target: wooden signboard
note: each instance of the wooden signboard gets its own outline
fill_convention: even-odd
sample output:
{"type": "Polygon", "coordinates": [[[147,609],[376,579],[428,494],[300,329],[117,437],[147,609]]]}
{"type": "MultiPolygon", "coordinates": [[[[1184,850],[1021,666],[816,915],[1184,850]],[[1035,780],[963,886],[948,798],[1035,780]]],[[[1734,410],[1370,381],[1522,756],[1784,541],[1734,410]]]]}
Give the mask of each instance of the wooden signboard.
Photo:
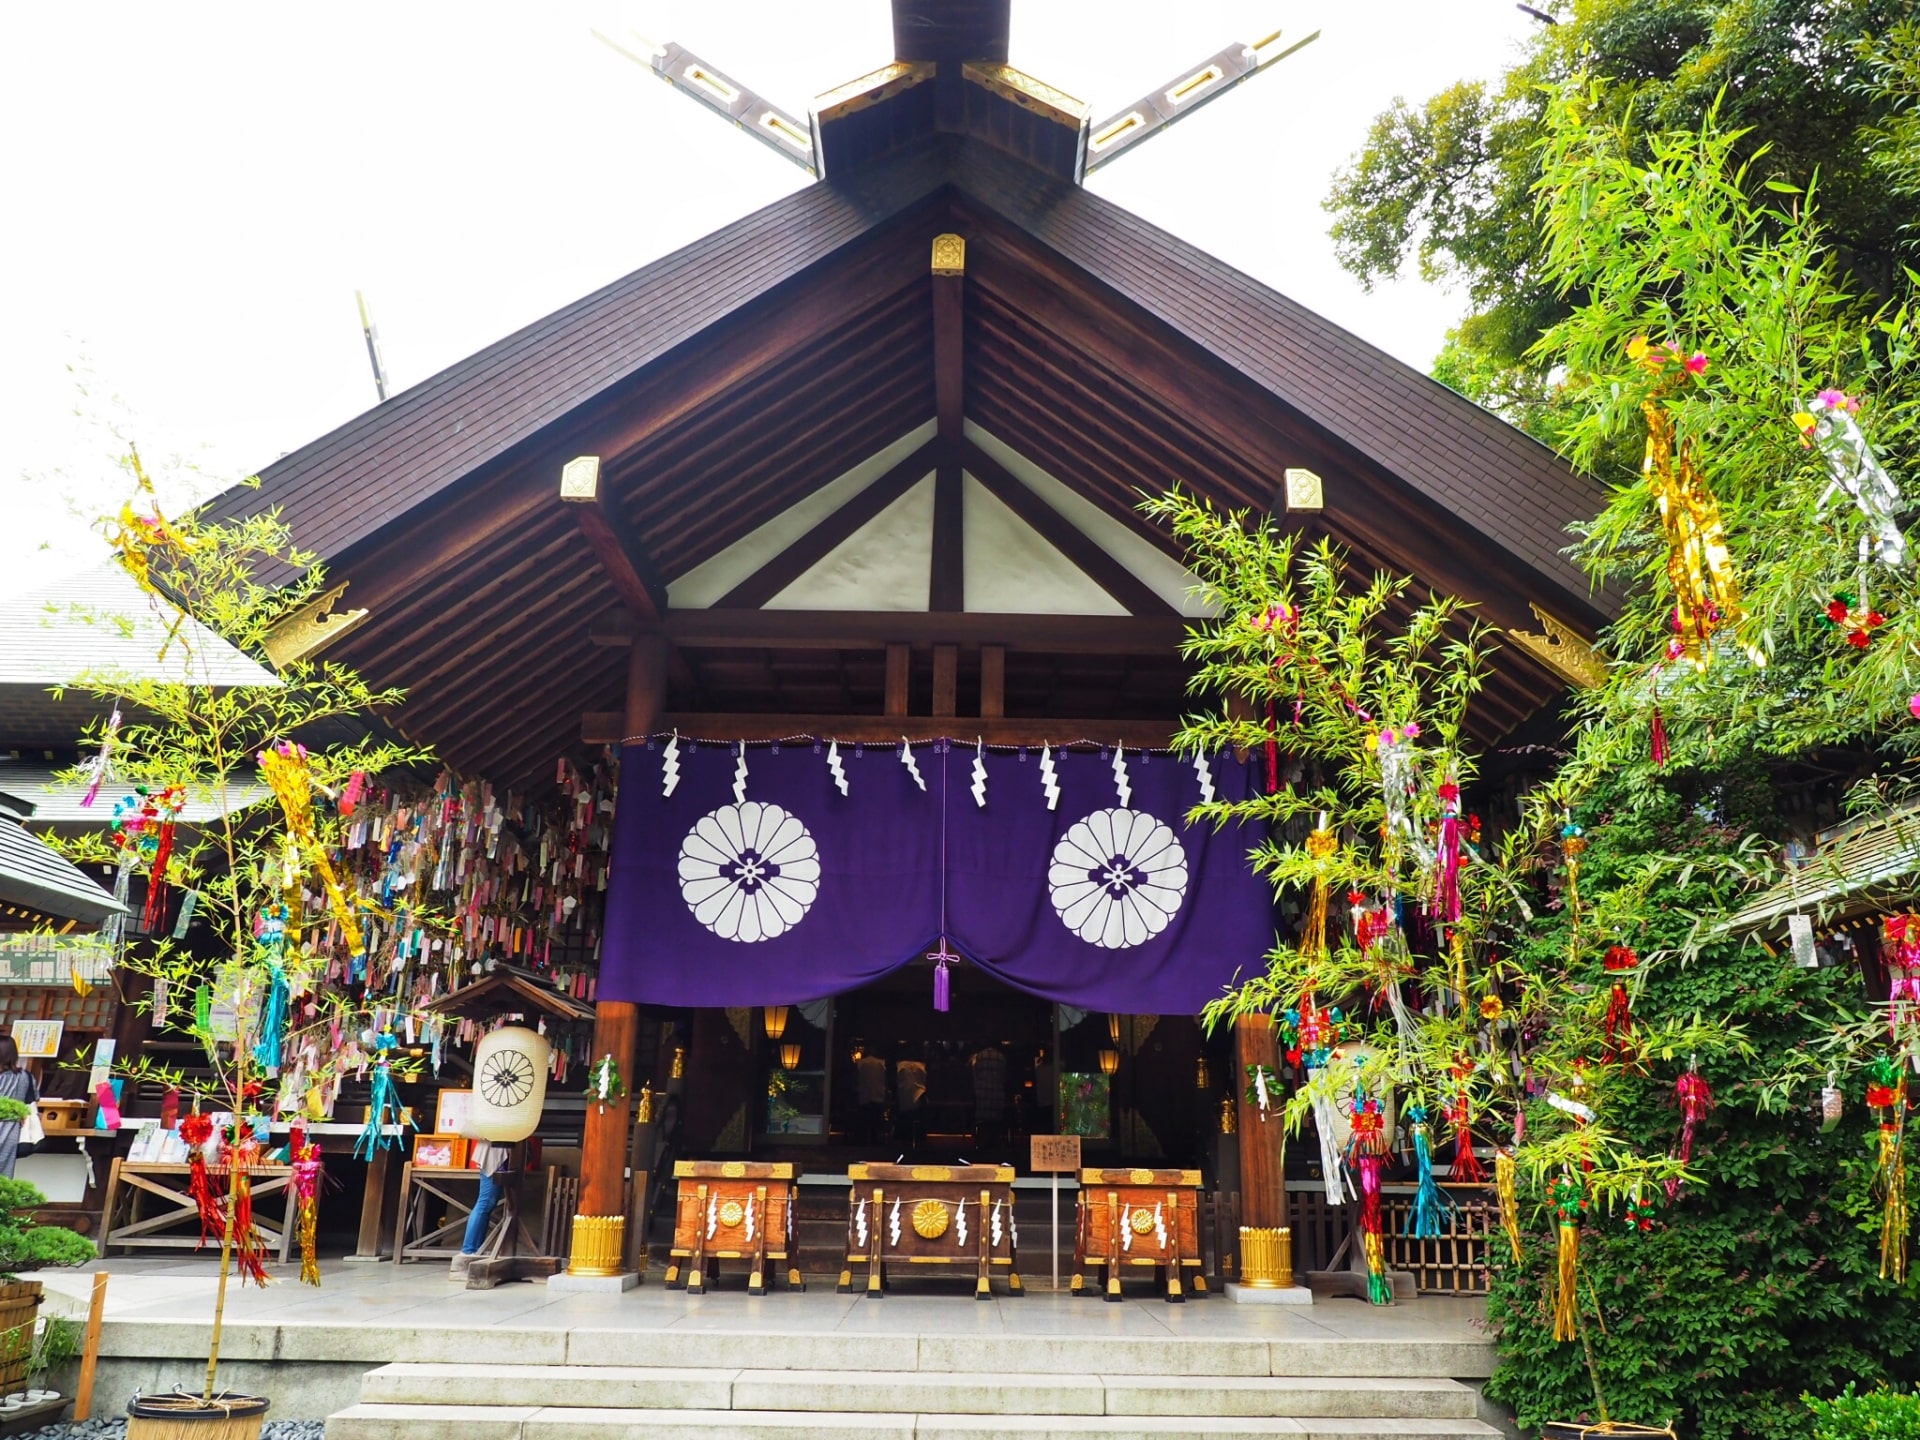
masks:
{"type": "Polygon", "coordinates": [[[1081,1168],[1082,1137],[1078,1135],[1032,1135],[1030,1139],[1030,1168],[1035,1174],[1058,1173],[1072,1173],[1081,1168]]]}
{"type": "Polygon", "coordinates": [[[17,1019],[11,1023],[11,1036],[15,1041],[20,1058],[57,1059],[64,1029],[64,1020],[17,1019]]]}
{"type": "Polygon", "coordinates": [[[858,1164],[848,1167],[851,1189],[846,1265],[840,1276],[840,1292],[852,1291],[854,1266],[867,1266],[866,1293],[870,1299],[884,1295],[890,1263],[918,1266],[962,1266],[974,1269],[976,1299],[990,1299],[993,1267],[1003,1267],[1010,1294],[1024,1293],[1017,1269],[1012,1166],[858,1164]]]}

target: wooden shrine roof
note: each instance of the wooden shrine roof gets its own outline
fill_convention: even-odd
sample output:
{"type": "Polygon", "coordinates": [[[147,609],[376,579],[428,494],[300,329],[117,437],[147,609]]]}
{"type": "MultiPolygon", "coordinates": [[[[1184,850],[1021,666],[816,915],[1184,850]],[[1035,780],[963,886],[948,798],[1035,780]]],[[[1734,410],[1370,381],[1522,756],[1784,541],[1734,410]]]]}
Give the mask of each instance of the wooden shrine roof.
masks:
{"type": "MultiPolygon", "coordinates": [[[[1493,624],[1534,629],[1533,603],[1591,636],[1612,608],[1559,553],[1568,523],[1598,510],[1600,491],[1505,423],[1300,306],[1115,205],[966,136],[938,136],[783,199],[518,332],[267,467],[259,485],[214,501],[216,516],[278,506],[301,545],[318,552],[368,621],[324,652],[410,694],[399,725],[459,767],[509,782],[537,774],[581,738],[581,716],[621,705],[625,652],[590,630],[621,598],[557,494],[560,468],[577,454],[601,456],[602,483],[653,570],[668,586],[934,418],[936,402],[928,255],[935,234],[965,236],[965,419],[1168,555],[1175,547],[1136,514],[1138,499],[1178,481],[1224,505],[1270,511],[1285,467],[1306,466],[1325,479],[1326,509],[1278,519],[1349,546],[1359,566],[1393,569],[1477,603],[1493,624]]],[[[677,640],[668,709],[679,713],[881,714],[885,645],[677,640]]],[[[1185,709],[1184,666],[1158,629],[1151,645],[1008,650],[1005,714],[1170,721],[1185,709]]],[[[1510,645],[1475,710],[1483,739],[1506,734],[1563,691],[1563,681],[1510,645]]],[[[912,680],[919,714],[930,678],[919,656],[912,680]]],[[[961,675],[961,718],[976,679],[961,675]]]]}

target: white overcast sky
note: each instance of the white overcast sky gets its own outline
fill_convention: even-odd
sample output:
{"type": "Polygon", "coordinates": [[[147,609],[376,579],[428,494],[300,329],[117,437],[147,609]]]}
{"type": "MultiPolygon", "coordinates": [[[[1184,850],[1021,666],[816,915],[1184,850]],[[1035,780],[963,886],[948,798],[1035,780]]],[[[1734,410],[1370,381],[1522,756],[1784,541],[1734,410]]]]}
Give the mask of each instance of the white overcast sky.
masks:
{"type": "MultiPolygon", "coordinates": [[[[891,58],[887,0],[626,0],[459,3],[435,0],[337,0],[326,5],[95,0],[92,4],[0,5],[0,272],[9,282],[0,329],[0,593],[39,584],[101,558],[85,519],[122,498],[112,433],[131,434],[151,461],[197,466],[169,486],[176,505],[252,472],[375,401],[352,297],[367,292],[395,388],[405,388],[518,327],[806,183],[808,177],[589,36],[614,24],[679,42],[797,115],[812,97],[891,58]]],[[[1090,186],[1424,369],[1464,306],[1460,297],[1409,281],[1365,295],[1334,265],[1322,202],[1331,175],[1362,143],[1370,118],[1399,94],[1416,101],[1462,77],[1494,75],[1513,60],[1531,23],[1509,0],[1097,0],[1014,0],[1012,64],[1089,102],[1097,120],[1230,41],[1322,29],[1321,40],[1097,174],[1090,186]]]]}

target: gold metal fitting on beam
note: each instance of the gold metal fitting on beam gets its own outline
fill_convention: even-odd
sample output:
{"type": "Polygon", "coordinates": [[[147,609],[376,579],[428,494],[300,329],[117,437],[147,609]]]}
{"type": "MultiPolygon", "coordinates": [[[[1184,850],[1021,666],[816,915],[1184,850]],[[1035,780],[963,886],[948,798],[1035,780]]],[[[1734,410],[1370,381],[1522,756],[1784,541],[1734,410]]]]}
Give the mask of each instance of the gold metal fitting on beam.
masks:
{"type": "Polygon", "coordinates": [[[1244,1227],[1240,1229],[1241,1283],[1253,1289],[1286,1289],[1295,1286],[1290,1228],[1244,1227]]]}
{"type": "Polygon", "coordinates": [[[560,499],[574,501],[591,501],[596,499],[600,467],[600,457],[591,455],[576,457],[564,466],[561,473],[560,499]]]}
{"type": "Polygon", "coordinates": [[[1569,683],[1580,688],[1599,688],[1606,682],[1607,668],[1604,659],[1568,625],[1547,613],[1536,603],[1529,607],[1541,623],[1544,635],[1510,629],[1506,633],[1523,650],[1569,683]]]}
{"type": "Polygon", "coordinates": [[[965,238],[955,233],[944,233],[934,237],[932,244],[931,268],[934,275],[963,275],[965,268],[965,238]]]}
{"type": "Polygon", "coordinates": [[[571,1252],[567,1274],[578,1277],[604,1277],[621,1275],[624,1269],[625,1216],[590,1216],[577,1214],[573,1217],[571,1252]]]}
{"type": "Polygon", "coordinates": [[[1320,511],[1324,506],[1322,478],[1316,473],[1305,468],[1287,468],[1284,473],[1286,510],[1291,511],[1320,511]]]}
{"type": "Polygon", "coordinates": [[[370,612],[366,609],[337,609],[337,603],[348,587],[348,582],[343,581],[326,590],[320,597],[279,620],[268,632],[263,645],[270,661],[277,669],[307,659],[364,623],[370,612]]]}

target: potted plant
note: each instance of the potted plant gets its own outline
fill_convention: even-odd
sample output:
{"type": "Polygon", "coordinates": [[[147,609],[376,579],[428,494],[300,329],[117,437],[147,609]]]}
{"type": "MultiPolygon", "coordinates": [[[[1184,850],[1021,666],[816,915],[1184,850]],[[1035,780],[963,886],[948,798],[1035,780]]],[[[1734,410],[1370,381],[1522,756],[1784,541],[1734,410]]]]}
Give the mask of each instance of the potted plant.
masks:
{"type": "MultiPolygon", "coordinates": [[[[30,1183],[9,1177],[0,1177],[0,1398],[23,1390],[35,1349],[36,1325],[44,1294],[41,1282],[21,1279],[21,1275],[46,1268],[76,1266],[95,1258],[95,1246],[83,1236],[62,1227],[36,1224],[31,1217],[34,1210],[46,1204],[46,1196],[30,1183]]],[[[28,1107],[18,1100],[0,1099],[0,1124],[24,1119],[28,1107]]]]}
{"type": "Polygon", "coordinates": [[[311,631],[327,601],[320,570],[273,515],[221,523],[166,518],[136,454],[127,458],[136,498],[103,526],[121,565],[150,601],[151,616],[99,616],[125,633],[154,636],[156,662],[133,673],[89,673],[79,682],[114,711],[87,739],[96,756],[78,773],[95,784],[111,774],[136,790],[116,806],[110,830],[66,842],[68,856],[116,866],[123,899],[135,874],[145,877],[144,941],[120,954],[121,968],[150,979],[149,1014],[193,1034],[205,1056],[192,1075],[139,1056],[116,1068],[133,1083],[156,1082],[170,1094],[163,1112],[185,1146],[204,1240],[219,1247],[219,1272],[205,1381],[199,1392],[140,1397],[131,1406],[130,1436],[195,1435],[240,1440],[259,1433],[268,1400],[219,1391],[217,1371],[229,1277],[234,1270],[264,1286],[264,1254],[251,1219],[251,1174],[264,1165],[288,1165],[301,1243],[303,1281],[320,1283],[313,1238],[320,1169],[318,1146],[304,1143],[302,1125],[327,1119],[345,1073],[372,1069],[375,1088],[362,1144],[387,1147],[404,1118],[392,1081],[410,1067],[390,1026],[341,975],[352,956],[365,961],[364,926],[419,935],[431,918],[372,903],[334,863],[340,828],[371,776],[426,760],[426,752],[377,737],[368,716],[399,701],[398,692],[372,690],[346,667],[309,661],[282,643],[290,626],[311,631]],[[256,662],[253,679],[234,679],[235,649],[256,662]],[[180,822],[190,800],[209,814],[190,828],[180,822]]]}

